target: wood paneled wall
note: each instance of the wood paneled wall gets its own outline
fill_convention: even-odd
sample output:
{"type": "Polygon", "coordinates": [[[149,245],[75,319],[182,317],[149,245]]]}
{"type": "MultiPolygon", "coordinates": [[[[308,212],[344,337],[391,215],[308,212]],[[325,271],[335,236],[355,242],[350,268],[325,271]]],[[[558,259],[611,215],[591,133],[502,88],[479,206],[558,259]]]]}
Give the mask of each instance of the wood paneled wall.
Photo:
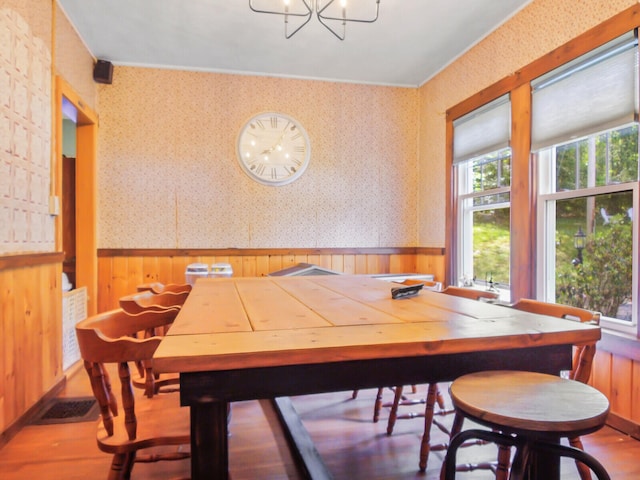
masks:
{"type": "MultiPolygon", "coordinates": [[[[137,285],[157,281],[164,283],[184,283],[186,266],[191,263],[200,262],[209,264],[221,262],[232,264],[234,276],[261,276],[300,263],[311,263],[340,272],[360,274],[391,273],[431,273],[441,282],[445,277],[445,255],[441,249],[400,248],[396,249],[377,249],[269,250],[265,249],[245,250],[205,250],[201,251],[147,250],[101,250],[98,255],[99,289],[98,305],[100,312],[117,307],[119,297],[135,291],[137,285]]],[[[612,342],[600,342],[591,383],[608,396],[611,402],[611,425],[640,439],[640,353],[636,356],[633,340],[631,346],[620,352],[612,342]]]]}
{"type": "Polygon", "coordinates": [[[233,267],[234,276],[262,276],[301,263],[309,263],[340,272],[358,274],[391,273],[431,273],[439,280],[444,279],[444,252],[440,249],[389,248],[385,249],[297,249],[198,250],[186,251],[162,250],[100,250],[98,256],[98,310],[102,312],[117,307],[119,298],[135,291],[137,285],[151,282],[174,283],[184,283],[187,265],[198,262],[210,264],[215,263],[228,263],[233,267]]]}
{"type": "Polygon", "coordinates": [[[599,348],[594,361],[594,366],[590,383],[607,396],[611,403],[610,411],[609,424],[618,429],[640,439],[640,361],[629,357],[623,354],[613,353],[599,348]]]}
{"type": "MultiPolygon", "coordinates": [[[[64,379],[62,368],[61,309],[61,290],[62,254],[39,254],[14,257],[0,257],[0,419],[1,445],[11,429],[64,379]]],[[[438,281],[444,278],[444,253],[439,249],[396,249],[259,250],[183,251],[100,251],[99,256],[99,311],[117,307],[120,296],[133,292],[138,284],[156,281],[167,283],[183,283],[187,264],[196,262],[213,263],[222,262],[231,263],[235,276],[260,276],[300,263],[311,263],[346,273],[432,273],[438,281]]],[[[632,348],[620,347],[618,343],[602,341],[597,354],[591,383],[608,396],[611,402],[611,424],[640,439],[640,355],[632,348]]]]}
{"type": "Polygon", "coordinates": [[[62,365],[62,330],[61,326],[62,304],[61,279],[63,254],[41,254],[20,256],[0,257],[0,418],[1,446],[6,431],[40,400],[63,378],[62,365]]]}

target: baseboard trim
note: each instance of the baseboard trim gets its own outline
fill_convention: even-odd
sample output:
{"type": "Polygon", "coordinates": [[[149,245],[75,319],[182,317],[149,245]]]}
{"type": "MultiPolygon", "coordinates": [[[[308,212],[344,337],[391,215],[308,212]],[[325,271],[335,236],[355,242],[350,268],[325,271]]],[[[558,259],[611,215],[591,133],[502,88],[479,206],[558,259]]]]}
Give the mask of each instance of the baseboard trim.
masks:
{"type": "Polygon", "coordinates": [[[640,425],[626,418],[612,412],[610,412],[607,421],[607,425],[640,441],[640,425]]]}
{"type": "Polygon", "coordinates": [[[67,380],[67,376],[63,375],[54,385],[51,389],[47,392],[32,406],[22,415],[15,420],[9,427],[0,434],[0,449],[2,449],[21,429],[35,420],[43,407],[48,401],[57,396],[65,388],[67,380]]]}

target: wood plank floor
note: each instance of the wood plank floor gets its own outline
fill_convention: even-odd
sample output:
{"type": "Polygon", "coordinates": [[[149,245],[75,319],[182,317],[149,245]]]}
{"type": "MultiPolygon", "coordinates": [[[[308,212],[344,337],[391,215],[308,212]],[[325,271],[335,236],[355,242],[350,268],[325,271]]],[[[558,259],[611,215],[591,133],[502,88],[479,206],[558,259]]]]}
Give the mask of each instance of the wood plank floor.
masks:
{"type": "MultiPolygon", "coordinates": [[[[382,412],[380,423],[375,424],[371,421],[375,390],[364,390],[352,401],[350,391],[293,398],[293,403],[334,478],[354,480],[365,479],[437,479],[443,452],[432,452],[425,476],[418,473],[417,465],[422,423],[421,419],[399,421],[392,436],[386,436],[386,411],[382,412]]],[[[111,459],[96,448],[94,421],[70,424],[27,426],[0,451],[0,476],[3,480],[50,479],[83,480],[106,477],[111,459]]],[[[301,479],[290,454],[269,401],[233,403],[230,427],[230,468],[233,480],[256,479],[301,479]]],[[[602,462],[614,480],[628,480],[640,478],[640,442],[607,427],[599,432],[584,438],[585,448],[602,462]]],[[[132,478],[140,480],[189,476],[188,461],[155,464],[137,464],[132,478]]],[[[74,397],[91,394],[84,370],[79,372],[70,379],[62,396],[74,397]]],[[[494,447],[486,446],[465,448],[463,456],[474,460],[495,458],[494,447]]],[[[489,471],[458,474],[459,478],[477,480],[493,478],[489,471]]],[[[568,461],[563,466],[563,478],[577,479],[574,466],[568,461]]],[[[389,400],[392,395],[389,390],[386,394],[389,400]]]]}

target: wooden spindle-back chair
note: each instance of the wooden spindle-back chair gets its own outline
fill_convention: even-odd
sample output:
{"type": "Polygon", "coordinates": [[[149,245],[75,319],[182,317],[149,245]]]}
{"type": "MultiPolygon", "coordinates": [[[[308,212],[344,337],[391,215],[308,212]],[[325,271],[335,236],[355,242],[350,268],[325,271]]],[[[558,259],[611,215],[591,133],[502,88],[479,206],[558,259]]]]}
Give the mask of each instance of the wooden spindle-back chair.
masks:
{"type": "MultiPolygon", "coordinates": [[[[444,433],[449,434],[449,427],[435,418],[453,413],[453,409],[447,408],[445,400],[437,384],[428,384],[426,398],[416,399],[406,399],[403,395],[403,385],[394,387],[395,393],[387,424],[387,434],[392,435],[396,420],[424,417],[424,429],[421,444],[419,463],[419,468],[423,473],[426,469],[430,451],[440,451],[446,449],[447,443],[432,444],[431,439],[431,429],[433,424],[444,433]],[[420,411],[413,411],[399,415],[399,408],[403,406],[413,406],[417,404],[424,404],[424,409],[420,411]]],[[[496,301],[499,296],[497,292],[476,289],[449,286],[439,291],[443,294],[451,295],[479,301],[496,301]]],[[[380,390],[377,395],[380,397],[380,390]]]]}
{"type": "Polygon", "coordinates": [[[178,396],[166,395],[153,399],[134,395],[129,366],[129,362],[150,362],[161,338],[157,336],[139,339],[134,337],[137,332],[152,330],[170,324],[174,317],[173,312],[146,312],[135,315],[126,314],[121,308],[87,318],[76,325],[76,331],[80,352],[91,383],[91,388],[100,408],[101,418],[97,433],[97,443],[100,450],[113,455],[108,480],[129,479],[135,462],[153,462],[163,460],[177,460],[189,457],[188,449],[181,448],[190,444],[189,411],[180,407],[178,396]],[[120,383],[120,401],[112,387],[109,372],[117,372],[120,383]],[[146,453],[156,447],[179,446],[171,452],[146,453]]]}

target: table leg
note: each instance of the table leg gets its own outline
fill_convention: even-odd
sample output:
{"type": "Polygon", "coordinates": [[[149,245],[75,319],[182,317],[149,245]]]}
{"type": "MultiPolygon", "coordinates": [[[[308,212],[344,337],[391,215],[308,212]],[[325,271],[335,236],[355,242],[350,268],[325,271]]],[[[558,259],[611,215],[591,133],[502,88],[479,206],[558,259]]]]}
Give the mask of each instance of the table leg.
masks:
{"type": "Polygon", "coordinates": [[[227,423],[228,403],[221,401],[201,401],[190,405],[191,439],[191,471],[193,480],[228,479],[228,434],[227,423]]]}

